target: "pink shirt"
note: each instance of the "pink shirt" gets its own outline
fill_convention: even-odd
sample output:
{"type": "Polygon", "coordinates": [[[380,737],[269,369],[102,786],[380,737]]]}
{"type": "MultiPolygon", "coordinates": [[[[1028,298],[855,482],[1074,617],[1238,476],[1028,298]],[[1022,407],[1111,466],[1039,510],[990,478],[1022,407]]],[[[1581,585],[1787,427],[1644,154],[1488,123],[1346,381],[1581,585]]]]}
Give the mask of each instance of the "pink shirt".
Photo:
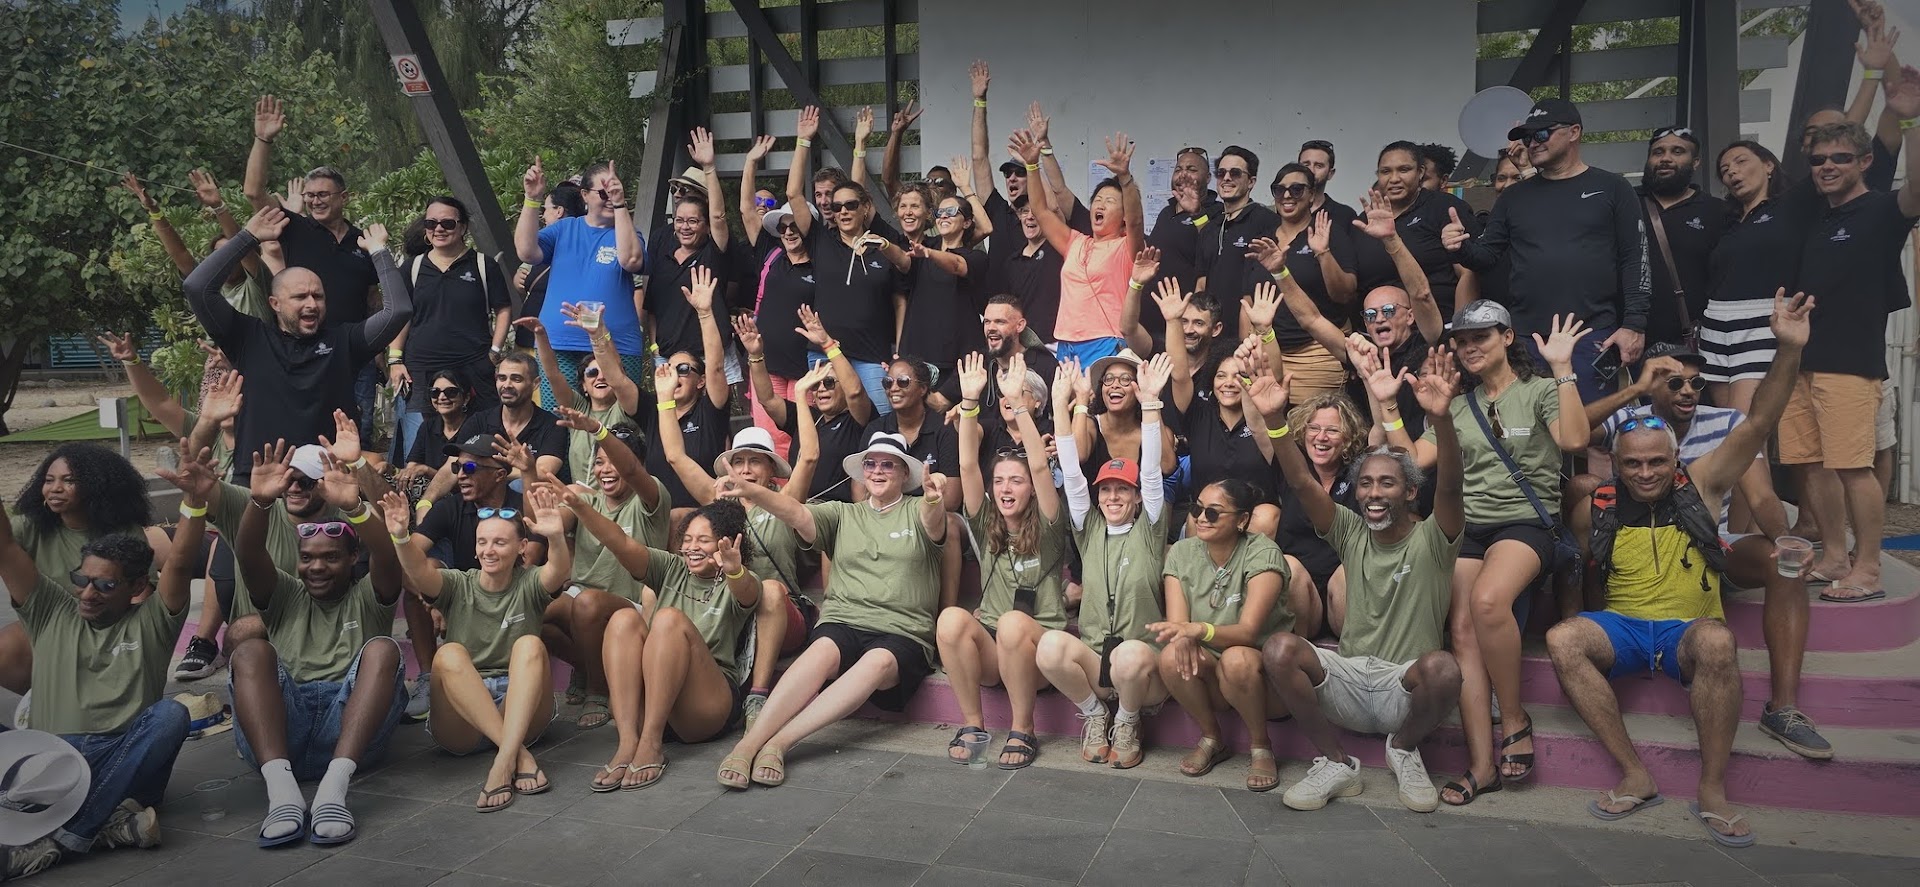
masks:
{"type": "Polygon", "coordinates": [[[1079,231],[1072,231],[1061,274],[1061,295],[1054,333],[1056,339],[1065,343],[1123,336],[1120,325],[1133,267],[1128,238],[1123,236],[1100,241],[1079,231]]]}

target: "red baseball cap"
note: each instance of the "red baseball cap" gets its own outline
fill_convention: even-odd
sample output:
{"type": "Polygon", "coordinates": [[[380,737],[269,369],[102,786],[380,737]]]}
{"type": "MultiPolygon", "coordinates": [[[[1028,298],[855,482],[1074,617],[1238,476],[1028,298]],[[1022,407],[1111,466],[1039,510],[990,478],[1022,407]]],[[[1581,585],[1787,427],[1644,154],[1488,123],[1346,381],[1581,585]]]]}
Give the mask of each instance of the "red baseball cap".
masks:
{"type": "Polygon", "coordinates": [[[1139,466],[1134,461],[1125,459],[1114,459],[1105,463],[1097,474],[1094,483],[1095,487],[1109,480],[1117,480],[1137,488],[1139,487],[1139,466]]]}

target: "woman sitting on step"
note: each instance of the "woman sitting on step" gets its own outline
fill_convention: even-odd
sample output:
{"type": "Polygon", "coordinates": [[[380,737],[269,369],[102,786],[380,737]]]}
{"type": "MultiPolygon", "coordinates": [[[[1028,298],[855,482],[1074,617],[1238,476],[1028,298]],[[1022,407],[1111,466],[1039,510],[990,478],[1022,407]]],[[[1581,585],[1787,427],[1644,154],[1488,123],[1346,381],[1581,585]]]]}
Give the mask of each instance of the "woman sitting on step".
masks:
{"type": "Polygon", "coordinates": [[[864,450],[845,457],[842,467],[866,492],[862,501],[803,504],[770,489],[723,477],[715,484],[719,496],[747,500],[793,528],[802,542],[819,548],[833,563],[822,620],[813,630],[810,644],[773,689],[761,715],[721,763],[717,778],[725,788],[746,789],[750,782],[775,787],[785,781],[784,756],[798,741],[850,714],[869,700],[887,710],[901,711],[930,671],[935,612],[954,601],[941,599],[939,569],[942,547],[949,543],[947,515],[939,497],[946,477],[927,474],[897,434],[874,434],[864,450]],[[905,495],[916,486],[926,490],[924,498],[905,495]]]}
{"type": "MultiPolygon", "coordinates": [[[[1083,724],[1082,760],[1128,770],[1144,760],[1139,735],[1141,710],[1161,704],[1169,694],[1157,671],[1157,651],[1148,642],[1155,636],[1146,626],[1164,619],[1159,597],[1170,512],[1166,505],[1160,469],[1160,393],[1172,368],[1167,356],[1159,355],[1140,368],[1140,390],[1150,399],[1144,403],[1140,463],[1118,458],[1101,464],[1091,492],[1071,436],[1058,439],[1069,515],[1082,560],[1082,599],[1078,617],[1079,635],[1053,629],[1042,636],[1037,653],[1039,667],[1047,680],[1070,700],[1077,700],[1083,724]],[[1107,704],[1111,700],[1118,705],[1110,719],[1107,704]],[[1091,516],[1097,498],[1099,513],[1091,516]]],[[[1077,399],[1077,368],[1070,363],[1058,368],[1053,387],[1054,415],[1072,415],[1077,399]]]]}
{"type": "MultiPolygon", "coordinates": [[[[977,352],[960,358],[959,463],[964,515],[973,532],[981,567],[982,596],[977,611],[952,605],[941,612],[936,630],[940,657],[961,710],[963,724],[949,745],[949,757],[965,764],[964,736],[984,734],[980,688],[1004,682],[1012,711],[1009,736],[998,762],[1002,770],[1017,770],[1029,766],[1038,755],[1033,722],[1035,701],[1042,677],[1035,657],[1040,637],[1046,631],[1063,629],[1067,622],[1061,570],[1068,550],[1068,537],[1045,448],[1007,449],[995,453],[990,466],[991,490],[982,482],[980,408],[988,380],[985,358],[977,352]]],[[[998,380],[1003,401],[1020,402],[1027,375],[1024,357],[1016,351],[998,380]]],[[[1024,439],[1039,440],[1040,434],[1028,407],[1013,408],[1013,417],[1024,439]]]]}

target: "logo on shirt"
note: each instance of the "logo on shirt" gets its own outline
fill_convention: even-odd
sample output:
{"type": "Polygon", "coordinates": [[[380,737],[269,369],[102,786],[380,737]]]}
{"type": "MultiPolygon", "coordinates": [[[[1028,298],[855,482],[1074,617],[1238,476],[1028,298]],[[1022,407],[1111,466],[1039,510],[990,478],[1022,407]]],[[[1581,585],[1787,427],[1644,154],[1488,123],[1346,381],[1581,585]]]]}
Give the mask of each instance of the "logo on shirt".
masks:
{"type": "Polygon", "coordinates": [[[1296,254],[1301,255],[1312,255],[1312,247],[1310,243],[1306,244],[1303,244],[1296,254]]]}
{"type": "Polygon", "coordinates": [[[1407,223],[1408,226],[1417,226],[1420,222],[1422,218],[1415,216],[1409,219],[1407,223]]]}
{"type": "Polygon", "coordinates": [[[1757,224],[1768,222],[1774,218],[1770,214],[1764,213],[1762,215],[1754,219],[1752,223],[1757,224]]]}
{"type": "Polygon", "coordinates": [[[1685,222],[1686,226],[1694,230],[1704,230],[1704,225],[1702,221],[1698,216],[1685,222]]]}
{"type": "Polygon", "coordinates": [[[882,263],[877,260],[870,260],[868,264],[872,269],[879,269],[883,268],[882,263]]]}
{"type": "Polygon", "coordinates": [[[340,634],[344,636],[357,631],[361,624],[356,620],[347,620],[342,623],[340,634]]]}
{"type": "Polygon", "coordinates": [[[914,537],[914,532],[912,528],[905,528],[905,529],[894,531],[888,534],[889,539],[910,539],[914,537]]]}
{"type": "Polygon", "coordinates": [[[111,655],[117,657],[122,653],[138,653],[140,648],[138,640],[127,640],[115,644],[111,649],[111,655]]]}
{"type": "Polygon", "coordinates": [[[1410,574],[1412,567],[1411,563],[1402,563],[1398,569],[1392,575],[1390,579],[1390,586],[1398,587],[1405,577],[1410,574]]]}
{"type": "Polygon", "coordinates": [[[700,431],[701,425],[690,418],[687,421],[683,422],[681,427],[683,434],[691,434],[700,431]]]}
{"type": "Polygon", "coordinates": [[[597,249],[595,259],[596,263],[604,265],[613,264],[617,261],[617,251],[615,247],[611,246],[602,246],[597,249]]]}
{"type": "Polygon", "coordinates": [[[1851,236],[1845,227],[1839,227],[1829,240],[1833,242],[1842,242],[1850,240],[1851,236]]]}
{"type": "Polygon", "coordinates": [[[503,631],[520,622],[525,620],[525,613],[512,613],[503,617],[500,627],[503,631]]]}
{"type": "Polygon", "coordinates": [[[464,272],[459,279],[468,282],[477,282],[471,270],[464,272]]]}
{"type": "Polygon", "coordinates": [[[1243,599],[1243,595],[1239,593],[1235,593],[1226,598],[1223,608],[1232,608],[1239,604],[1243,599]]]}
{"type": "Polygon", "coordinates": [[[1251,433],[1250,428],[1242,427],[1237,436],[1241,438],[1251,438],[1251,433]]]}
{"type": "Polygon", "coordinates": [[[314,351],[317,356],[326,356],[333,353],[332,347],[327,342],[320,342],[314,351]]]}
{"type": "Polygon", "coordinates": [[[1580,196],[1582,200],[1604,193],[1604,191],[1596,191],[1592,192],[1582,192],[1580,196]]]}
{"type": "Polygon", "coordinates": [[[806,274],[808,275],[803,275],[801,279],[805,282],[809,284],[814,284],[815,282],[814,276],[810,274],[806,274]]]}
{"type": "Polygon", "coordinates": [[[1233,245],[1238,248],[1245,248],[1249,246],[1249,243],[1245,236],[1239,236],[1233,245]]]}

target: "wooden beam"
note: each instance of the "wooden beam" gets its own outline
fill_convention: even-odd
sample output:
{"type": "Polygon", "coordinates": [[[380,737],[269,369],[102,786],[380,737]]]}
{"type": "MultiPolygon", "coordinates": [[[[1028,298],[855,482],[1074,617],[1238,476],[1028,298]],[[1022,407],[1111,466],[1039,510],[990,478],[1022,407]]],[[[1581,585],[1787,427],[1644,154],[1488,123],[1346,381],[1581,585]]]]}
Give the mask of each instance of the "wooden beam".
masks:
{"type": "MultiPolygon", "coordinates": [[[[1790,181],[1803,177],[1808,173],[1801,145],[1800,130],[1807,118],[1822,107],[1844,107],[1852,81],[1852,68],[1855,62],[1854,45],[1860,31],[1858,21],[1845,0],[1813,0],[1810,5],[1807,29],[1804,34],[1800,62],[1782,156],[1784,172],[1790,181]]],[[[1872,134],[1873,118],[1869,118],[1868,133],[1872,134]]]]}
{"type": "MultiPolygon", "coordinates": [[[[1540,26],[1538,33],[1507,79],[1508,85],[1529,93],[1544,84],[1567,34],[1587,0],[1557,0],[1540,26]]],[[[1476,178],[1490,160],[1468,150],[1455,173],[1457,179],[1476,178]]],[[[1562,69],[1569,67],[1563,63],[1562,69]]]]}
{"type": "Polygon", "coordinates": [[[893,115],[900,109],[897,101],[898,85],[897,43],[896,30],[898,17],[895,0],[881,0],[883,16],[883,45],[885,100],[885,117],[883,125],[890,127],[893,115]]]}
{"type": "Polygon", "coordinates": [[[1724,192],[1714,172],[1714,160],[1725,146],[1740,137],[1743,116],[1738,55],[1740,14],[1735,7],[1721,0],[1692,0],[1689,14],[1683,19],[1682,42],[1685,47],[1677,99],[1681,103],[1679,120],[1694,130],[1699,141],[1702,160],[1696,171],[1697,183],[1713,195],[1724,192]]]}
{"type": "Polygon", "coordinates": [[[704,12],[697,0],[665,0],[657,88],[647,120],[641,165],[631,201],[636,228],[643,237],[650,237],[663,213],[668,181],[676,172],[675,163],[680,153],[680,144],[689,129],[685,111],[686,103],[675,98],[692,71],[697,58],[690,36],[689,19],[704,12]]]}

